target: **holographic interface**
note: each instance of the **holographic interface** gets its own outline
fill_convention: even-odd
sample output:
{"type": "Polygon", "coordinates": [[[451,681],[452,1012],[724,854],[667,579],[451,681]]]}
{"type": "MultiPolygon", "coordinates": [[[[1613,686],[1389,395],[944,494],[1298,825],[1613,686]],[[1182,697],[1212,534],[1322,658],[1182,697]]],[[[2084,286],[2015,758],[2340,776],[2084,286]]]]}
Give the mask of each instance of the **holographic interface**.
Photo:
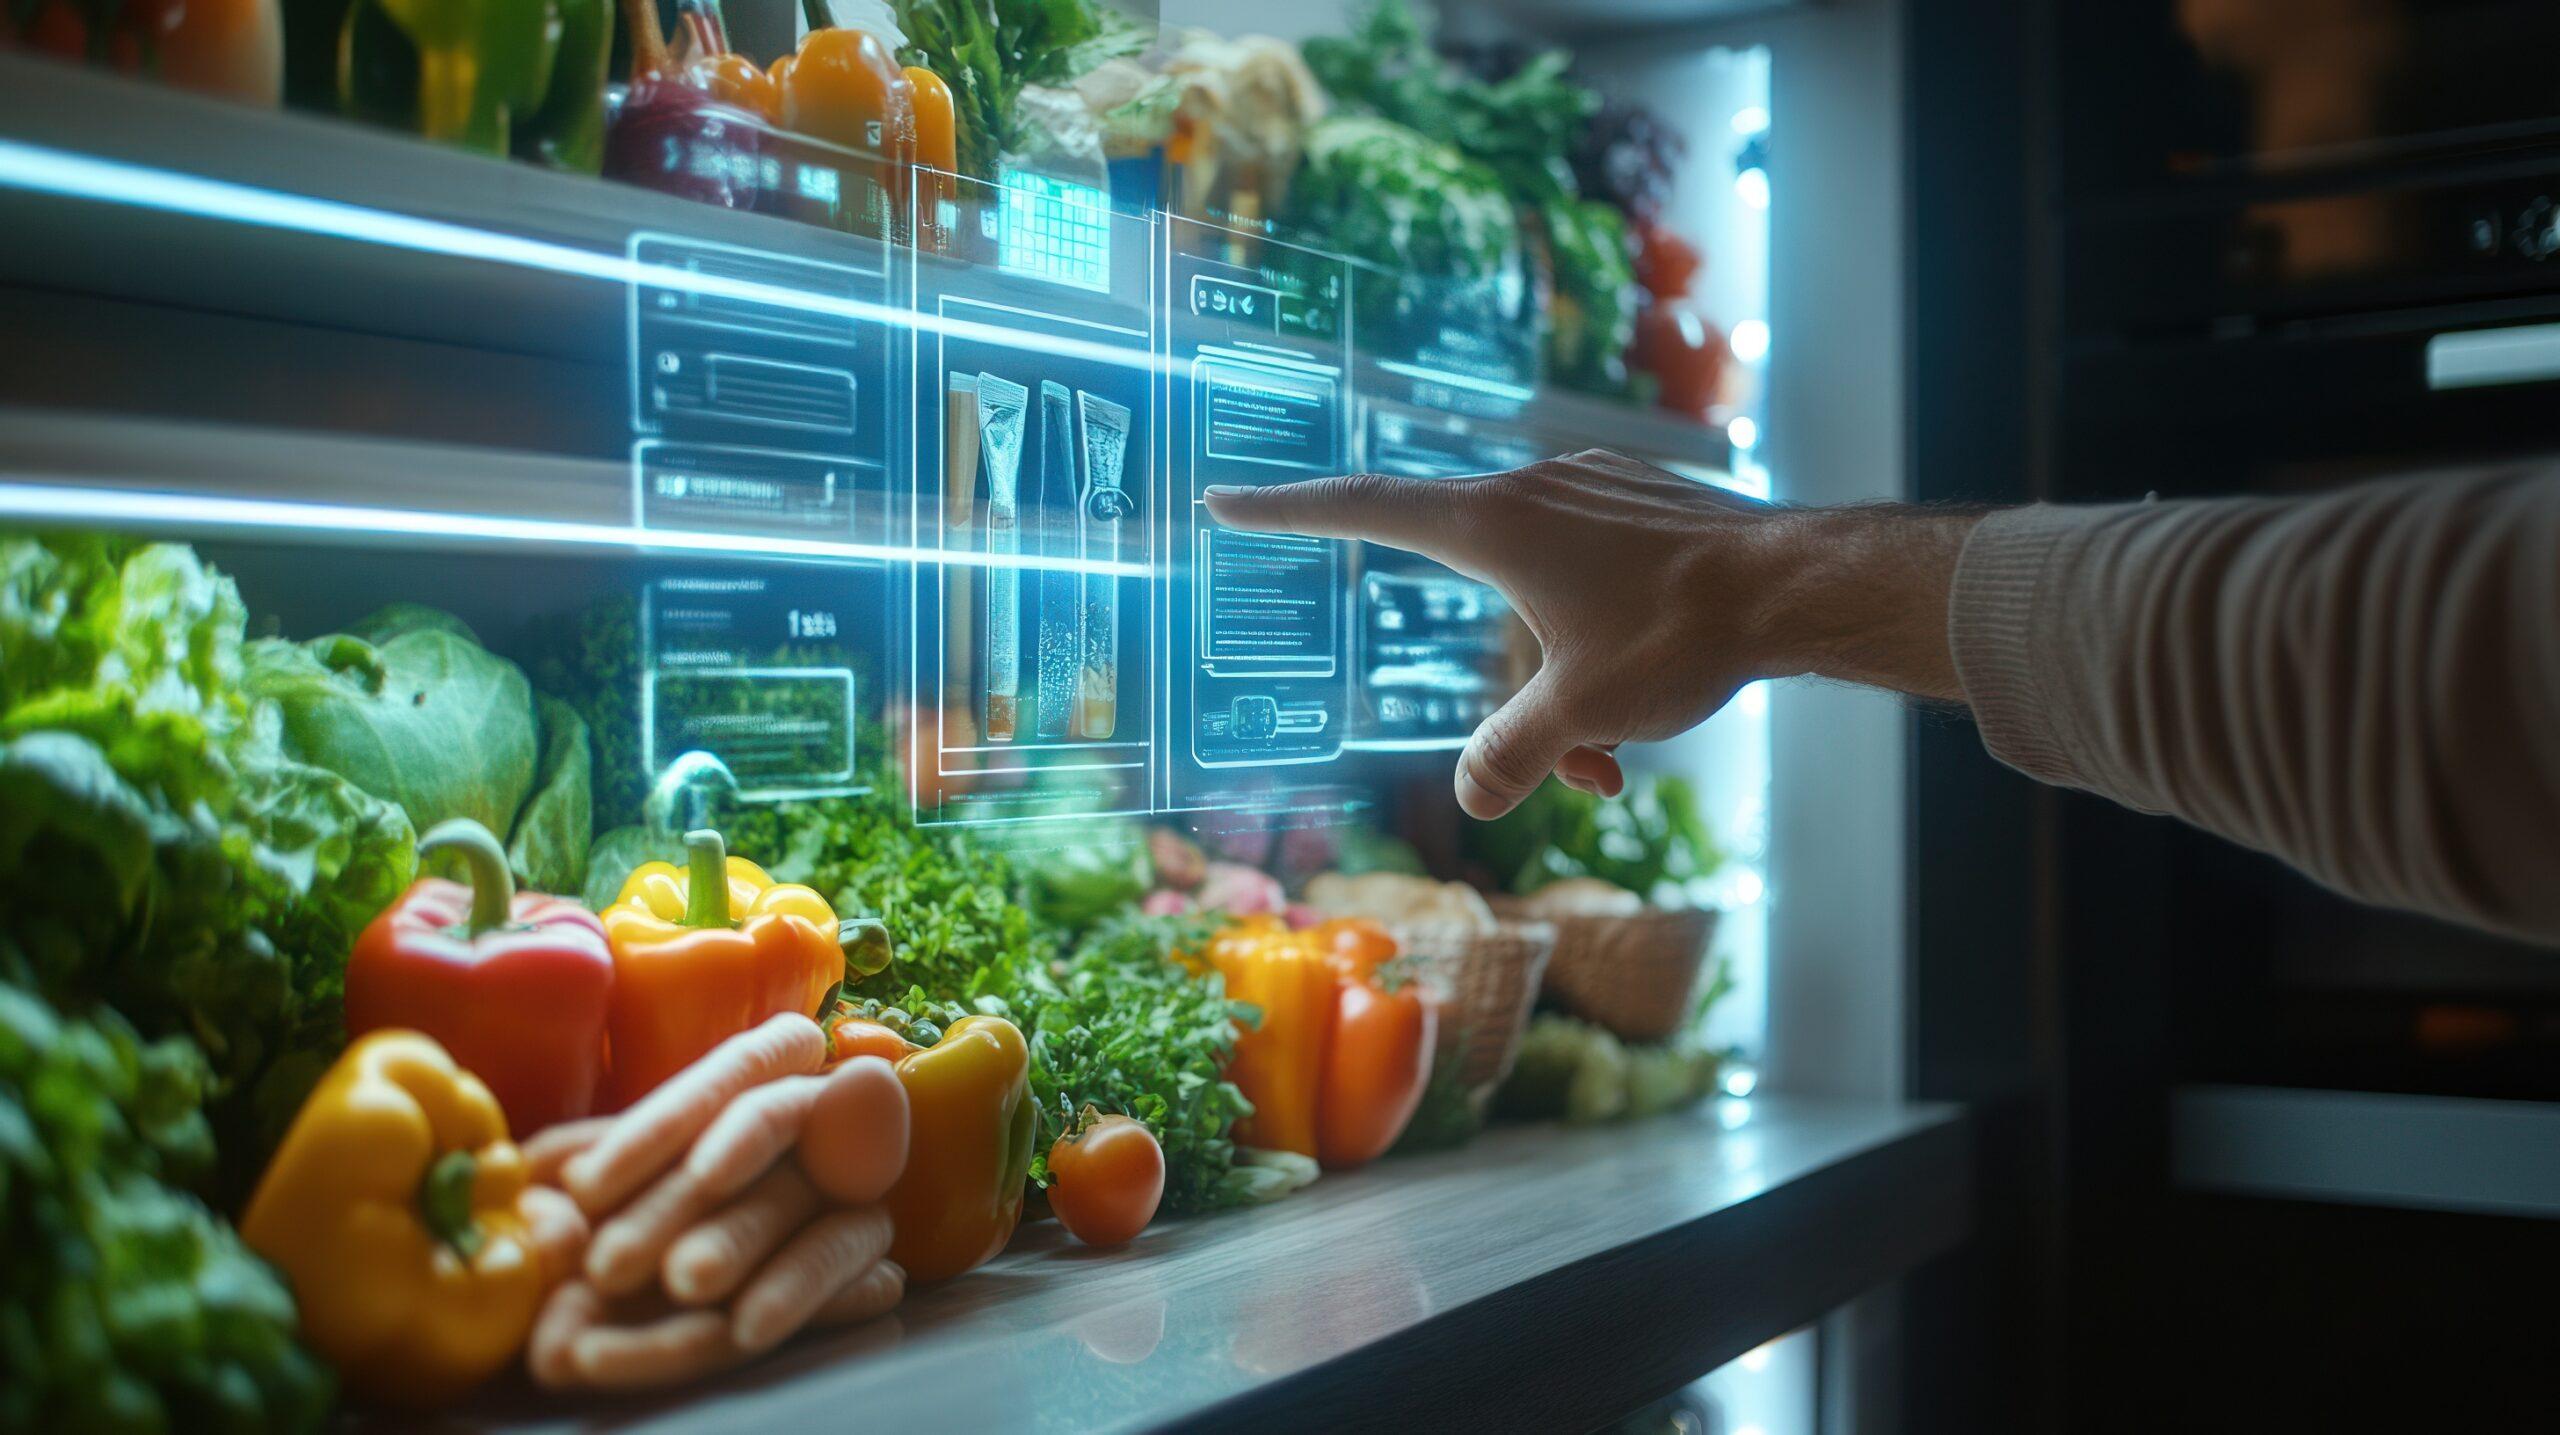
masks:
{"type": "MultiPolygon", "coordinates": [[[[1095,193],[1014,175],[980,212],[999,216],[993,233],[956,231],[952,253],[914,252],[912,510],[915,548],[946,560],[917,564],[909,620],[914,697],[909,772],[919,822],[1021,822],[1147,811],[1160,751],[1151,724],[1157,689],[1151,629],[1155,548],[1150,524],[1154,417],[1149,220],[1104,208],[1095,193]],[[965,251],[993,238],[995,263],[965,251]]],[[[955,180],[965,209],[982,196],[955,180]]]]}
{"type": "Polygon", "coordinates": [[[1348,320],[1349,267],[1343,260],[1255,235],[1170,217],[1161,220],[1167,501],[1163,510],[1167,551],[1179,557],[1166,579],[1166,659],[1177,684],[1164,719],[1171,752],[1157,806],[1174,811],[1270,804],[1325,777],[1274,771],[1330,763],[1343,752],[1350,702],[1348,591],[1344,545],[1336,541],[1229,530],[1210,518],[1200,495],[1211,485],[1260,486],[1342,472],[1350,449],[1352,351],[1348,320]]]}
{"type": "Polygon", "coordinates": [[[1532,389],[1516,293],[1440,296],[1268,234],[1100,206],[1090,188],[1021,173],[994,187],[933,173],[908,188],[905,216],[793,168],[751,175],[755,210],[818,204],[832,226],[784,225],[757,211],[684,235],[645,230],[591,246],[10,143],[0,143],[0,185],[530,275],[626,315],[624,415],[606,420],[609,472],[627,477],[628,507],[540,493],[459,509],[414,493],[256,496],[33,481],[0,485],[0,512],[51,518],[566,548],[633,565],[642,762],[653,777],[688,751],[717,756],[747,796],[770,800],[862,789],[887,776],[907,788],[921,822],[1067,822],[1109,814],[1337,812],[1360,804],[1359,752],[1455,744],[1513,688],[1522,656],[1499,596],[1411,556],[1297,536],[1234,532],[1208,518],[1204,487],[1285,483],[1364,467],[1425,478],[1507,467],[1540,452],[1517,419],[1532,389]]]}

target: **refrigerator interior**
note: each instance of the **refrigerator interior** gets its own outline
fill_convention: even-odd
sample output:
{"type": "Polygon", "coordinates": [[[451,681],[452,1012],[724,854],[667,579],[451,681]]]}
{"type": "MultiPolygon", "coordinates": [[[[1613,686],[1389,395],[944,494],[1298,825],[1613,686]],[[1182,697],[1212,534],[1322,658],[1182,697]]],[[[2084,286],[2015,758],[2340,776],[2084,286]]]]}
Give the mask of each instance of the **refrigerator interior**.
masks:
{"type": "MultiPolygon", "coordinates": [[[[1592,34],[1580,75],[1609,98],[1680,116],[1687,150],[1663,216],[1705,259],[1689,304],[1727,356],[1709,427],[1567,394],[1483,336],[1498,295],[1438,292],[1405,328],[1376,322],[1366,299],[1410,286],[1392,254],[1329,254],[1262,227],[1173,214],[1037,174],[992,187],[945,176],[904,214],[861,152],[783,148],[787,193],[828,211],[824,225],[528,172],[426,147],[283,116],[217,114],[53,75],[0,108],[0,323],[11,471],[0,475],[0,528],[101,529],[183,541],[237,581],[257,635],[330,634],[396,602],[443,609],[535,680],[610,685],[588,693],[598,829],[631,816],[665,773],[707,752],[740,804],[782,807],[874,791],[902,794],[907,818],[1036,857],[1080,846],[1133,855],[1148,823],[1283,864],[1298,843],[1320,864],[1355,829],[1398,835],[1444,876],[1472,876],[1447,774],[1470,729],[1526,671],[1498,594],[1386,549],[1245,539],[1206,522],[1199,488],[1369,469],[1451,478],[1606,442],[1751,498],[1816,500],[1895,490],[1894,467],[1847,452],[1819,400],[1860,315],[1822,301],[1772,240],[1865,174],[1822,135],[1789,150],[1789,114],[1848,116],[1823,98],[1843,63],[1890,64],[1875,6],[1850,14],[1719,21],[1662,45],[1592,34]],[[1791,53],[1825,84],[1788,90],[1791,53]],[[1772,334],[1791,304],[1805,333],[1772,334]]],[[[1894,964],[1858,937],[1897,924],[1898,807],[1861,796],[1885,710],[1756,683],[1692,734],[1630,755],[1630,772],[1692,783],[1725,862],[1688,896],[1721,910],[1711,964],[1726,985],[1698,1035],[1724,1052],[1728,1124],[1739,1124],[1791,1031],[1790,1070],[1822,1092],[1897,1097],[1896,988],[1862,989],[1825,963],[1894,964]]],[[[1825,1331],[1754,1348],[1704,1398],[1732,1433],[1811,1430],[1825,1331]]],[[[1164,25],[1319,33],[1340,14],[1166,3],[1164,25]]],[[[1484,21],[1493,39],[1551,39],[1518,14],[1484,21]]]]}

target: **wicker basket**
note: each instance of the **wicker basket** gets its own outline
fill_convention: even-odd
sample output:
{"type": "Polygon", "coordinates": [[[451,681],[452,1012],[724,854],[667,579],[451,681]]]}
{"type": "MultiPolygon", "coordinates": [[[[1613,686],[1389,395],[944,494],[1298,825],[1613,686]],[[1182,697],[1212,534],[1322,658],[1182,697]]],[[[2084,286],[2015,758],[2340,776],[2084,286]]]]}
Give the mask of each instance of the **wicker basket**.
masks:
{"type": "Polygon", "coordinates": [[[1481,1118],[1495,1090],[1511,1070],[1556,939],[1556,927],[1544,922],[1504,922],[1490,929],[1472,923],[1445,921],[1386,924],[1419,972],[1444,1000],[1434,1069],[1456,1072],[1472,1113],[1481,1118]]]}
{"type": "MultiPolygon", "coordinates": [[[[1544,992],[1561,1006],[1626,1040],[1650,1043],[1670,1037],[1688,1022],[1718,915],[1714,908],[1651,908],[1629,915],[1549,915],[1557,931],[1554,953],[1545,971],[1544,992]]],[[[1517,899],[1496,899],[1496,909],[1508,918],[1519,911],[1517,899]]]]}

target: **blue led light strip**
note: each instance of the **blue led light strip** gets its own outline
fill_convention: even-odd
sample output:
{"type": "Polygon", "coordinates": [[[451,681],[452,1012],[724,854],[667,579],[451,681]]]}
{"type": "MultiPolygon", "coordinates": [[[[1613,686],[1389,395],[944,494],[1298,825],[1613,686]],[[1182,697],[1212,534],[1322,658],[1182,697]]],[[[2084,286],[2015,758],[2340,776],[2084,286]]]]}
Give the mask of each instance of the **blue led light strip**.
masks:
{"type": "Polygon", "coordinates": [[[335,504],[266,500],[36,483],[0,485],[0,516],[41,520],[161,523],[270,530],[309,530],[466,539],[520,541],[661,551],[710,552],[772,558],[799,558],[954,567],[997,567],[1136,578],[1149,576],[1144,564],[1032,553],[1005,555],[901,546],[649,529],[620,525],[475,516],[335,504]]]}
{"type": "Polygon", "coordinates": [[[635,261],[623,256],[386,211],[0,139],[0,186],[363,243],[465,260],[510,265],[623,285],[640,285],[922,330],[1118,366],[1151,369],[1159,366],[1153,356],[1120,347],[911,312],[883,304],[635,261]]]}

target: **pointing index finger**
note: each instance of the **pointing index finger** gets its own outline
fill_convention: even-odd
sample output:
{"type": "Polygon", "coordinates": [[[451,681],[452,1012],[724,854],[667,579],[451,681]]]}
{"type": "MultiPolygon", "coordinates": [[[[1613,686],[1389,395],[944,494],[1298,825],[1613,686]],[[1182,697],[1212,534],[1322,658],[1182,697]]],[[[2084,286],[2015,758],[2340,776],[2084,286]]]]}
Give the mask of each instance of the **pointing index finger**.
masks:
{"type": "Polygon", "coordinates": [[[1225,527],[1347,540],[1364,539],[1451,562],[1457,492],[1466,485],[1464,480],[1421,480],[1362,473],[1254,488],[1217,485],[1202,490],[1210,515],[1225,527]]]}

